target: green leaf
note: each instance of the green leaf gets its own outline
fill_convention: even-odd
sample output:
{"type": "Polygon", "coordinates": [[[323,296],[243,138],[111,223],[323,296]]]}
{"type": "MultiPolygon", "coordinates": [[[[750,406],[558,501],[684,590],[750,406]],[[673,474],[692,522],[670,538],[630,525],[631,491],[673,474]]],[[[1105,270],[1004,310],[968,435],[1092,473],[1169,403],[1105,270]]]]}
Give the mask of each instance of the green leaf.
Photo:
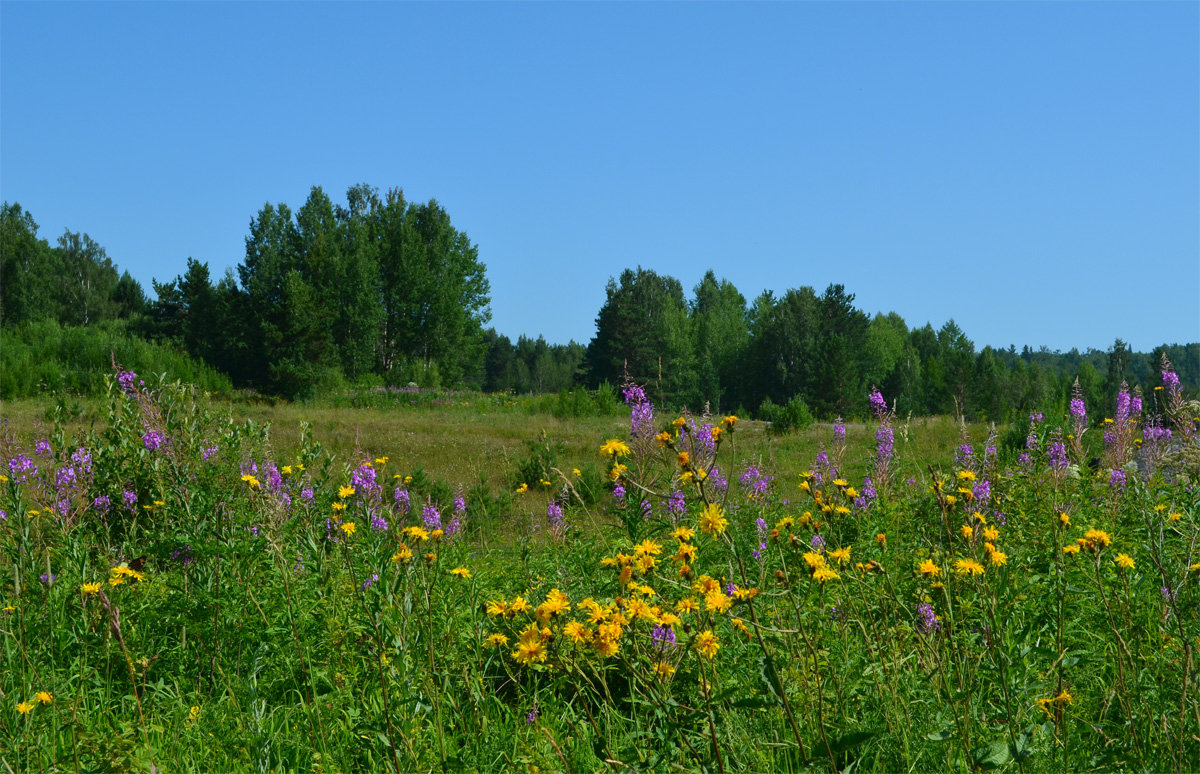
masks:
{"type": "Polygon", "coordinates": [[[996,768],[1010,761],[1010,751],[1007,742],[995,742],[991,744],[979,746],[971,754],[976,767],[988,769],[996,768]]]}
{"type": "Polygon", "coordinates": [[[843,753],[856,747],[868,741],[877,735],[879,731],[857,731],[845,734],[831,741],[830,746],[835,755],[843,753]]]}
{"type": "Polygon", "coordinates": [[[954,738],[956,732],[952,729],[944,729],[940,731],[927,734],[927,739],[936,742],[942,742],[954,738]]]}

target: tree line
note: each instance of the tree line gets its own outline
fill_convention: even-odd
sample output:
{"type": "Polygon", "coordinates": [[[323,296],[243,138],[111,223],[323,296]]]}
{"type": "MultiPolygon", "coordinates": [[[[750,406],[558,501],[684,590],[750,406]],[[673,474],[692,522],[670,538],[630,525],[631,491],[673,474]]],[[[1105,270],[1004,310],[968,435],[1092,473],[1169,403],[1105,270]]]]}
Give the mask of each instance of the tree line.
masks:
{"type": "Polygon", "coordinates": [[[867,315],[841,284],[762,293],[750,303],[732,283],[708,271],[687,297],[679,279],[637,267],[610,279],[590,343],[553,344],[521,335],[515,342],[487,325],[491,290],[477,248],[437,201],[409,202],[401,190],[355,185],[337,205],[317,186],[298,210],[268,202],[250,221],[243,260],[214,282],[208,264],[188,257],[184,273],[168,281],[153,280],[154,300],[87,235],[66,231],[54,247],[37,235],[37,223],[17,204],[4,203],[0,228],[0,322],[5,330],[49,319],[73,327],[118,321],[132,334],[169,344],[228,375],[234,386],[292,398],[308,397],[352,385],[416,385],[534,393],[619,384],[628,379],[645,385],[656,402],[695,409],[771,413],[773,407],[789,406],[824,417],[860,415],[869,386],[881,389],[901,413],[946,414],[1000,421],[1034,410],[1060,410],[1077,377],[1086,399],[1099,413],[1112,404],[1122,381],[1152,392],[1164,353],[1189,389],[1200,383],[1200,344],[1163,345],[1148,353],[1134,353],[1120,338],[1106,351],[977,348],[955,322],[911,328],[897,313],[867,315]]]}

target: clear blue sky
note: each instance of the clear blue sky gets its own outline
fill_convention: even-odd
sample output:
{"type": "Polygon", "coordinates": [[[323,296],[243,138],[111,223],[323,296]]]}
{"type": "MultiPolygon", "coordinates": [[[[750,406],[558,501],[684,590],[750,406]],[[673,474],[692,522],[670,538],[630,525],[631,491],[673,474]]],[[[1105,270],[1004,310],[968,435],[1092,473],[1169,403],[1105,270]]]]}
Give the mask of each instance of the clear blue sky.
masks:
{"type": "Polygon", "coordinates": [[[0,3],[0,196],[30,210],[52,244],[65,228],[89,233],[144,285],[182,273],[188,255],[209,263],[215,276],[242,260],[249,221],[268,200],[299,207],[316,184],[338,201],[354,182],[404,189],[409,199],[437,198],[478,247],[492,286],[492,324],[504,334],[589,341],[609,277],[637,264],[676,276],[689,292],[709,267],[752,299],[764,290],[843,283],[867,312],[898,311],[912,327],[954,318],[976,345],[1106,348],[1119,336],[1139,349],[1200,338],[1200,3],[523,3],[0,3]]]}

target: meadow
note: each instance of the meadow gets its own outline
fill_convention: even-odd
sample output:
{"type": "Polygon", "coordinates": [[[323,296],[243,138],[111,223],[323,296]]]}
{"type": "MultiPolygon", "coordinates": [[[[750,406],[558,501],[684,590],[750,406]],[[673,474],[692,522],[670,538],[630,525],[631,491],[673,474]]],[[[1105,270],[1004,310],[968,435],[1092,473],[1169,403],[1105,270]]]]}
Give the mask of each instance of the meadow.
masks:
{"type": "Polygon", "coordinates": [[[353,393],[310,404],[223,403],[181,384],[116,372],[101,401],[5,401],[0,500],[0,763],[9,771],[653,771],[1200,770],[1199,588],[1200,580],[1200,406],[1185,401],[1167,365],[1162,388],[1143,398],[1123,390],[1114,406],[1086,406],[1078,396],[1056,416],[1034,416],[1004,428],[894,415],[883,395],[863,395],[872,419],[860,424],[829,423],[785,433],[734,416],[675,414],[653,406],[635,384],[615,394],[576,392],[535,398],[406,389],[353,393]]]}

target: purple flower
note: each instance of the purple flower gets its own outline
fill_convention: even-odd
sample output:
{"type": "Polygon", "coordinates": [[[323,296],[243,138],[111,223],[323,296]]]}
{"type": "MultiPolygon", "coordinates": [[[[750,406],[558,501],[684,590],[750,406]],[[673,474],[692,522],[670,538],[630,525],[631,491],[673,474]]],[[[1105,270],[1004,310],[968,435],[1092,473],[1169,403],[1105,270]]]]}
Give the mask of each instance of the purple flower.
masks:
{"type": "Polygon", "coordinates": [[[652,640],[655,647],[662,651],[673,649],[676,645],[676,635],[673,629],[669,627],[661,625],[656,625],[652,632],[652,640]]]}
{"type": "Polygon", "coordinates": [[[876,435],[877,448],[876,451],[876,460],[878,464],[884,465],[892,458],[894,450],[894,429],[885,425],[881,425],[878,429],[876,435]]]}
{"type": "Polygon", "coordinates": [[[142,439],[145,449],[152,452],[160,448],[165,441],[164,435],[160,432],[156,430],[148,430],[142,437],[142,439]]]}
{"type": "Polygon", "coordinates": [[[14,482],[22,483],[26,481],[30,478],[36,478],[38,474],[38,468],[33,462],[31,458],[25,455],[19,455],[10,459],[8,465],[10,472],[10,477],[14,482]]]}
{"type": "Polygon", "coordinates": [[[714,466],[710,472],[707,480],[710,491],[719,494],[724,494],[728,488],[728,483],[718,467],[714,466]]]}
{"type": "Polygon", "coordinates": [[[35,444],[35,454],[39,456],[48,455],[51,453],[51,448],[47,440],[42,439],[35,444]]]}
{"type": "Polygon", "coordinates": [[[840,416],[835,419],[833,426],[834,440],[839,443],[845,442],[846,436],[846,428],[844,420],[840,416]]]}
{"type": "Polygon", "coordinates": [[[1086,421],[1086,409],[1082,397],[1074,397],[1070,402],[1070,415],[1081,422],[1086,421]]]}
{"type": "Polygon", "coordinates": [[[1119,426],[1123,426],[1128,420],[1131,412],[1131,396],[1123,383],[1121,390],[1118,393],[1117,399],[1115,421],[1119,426]]]}
{"type": "Polygon", "coordinates": [[[68,466],[59,469],[56,473],[55,478],[55,485],[58,490],[73,488],[76,482],[77,475],[74,467],[68,466]]]}
{"type": "Polygon", "coordinates": [[[547,518],[550,525],[553,529],[557,529],[562,525],[564,517],[563,509],[560,503],[556,500],[550,500],[547,506],[547,518]]]}
{"type": "Polygon", "coordinates": [[[1029,416],[1030,423],[1035,424],[1040,422],[1044,420],[1044,415],[1040,412],[1032,412],[1029,416]]]}
{"type": "Polygon", "coordinates": [[[92,460],[90,454],[86,448],[80,447],[71,455],[72,462],[86,475],[91,475],[92,471],[92,460]]]}
{"type": "Polygon", "coordinates": [[[825,538],[818,534],[814,534],[810,540],[810,545],[813,550],[819,552],[824,551],[826,544],[825,538]]]}
{"type": "Polygon", "coordinates": [[[1125,487],[1126,481],[1126,474],[1120,470],[1112,470],[1109,483],[1110,489],[1121,490],[1125,487]]]}
{"type": "Polygon", "coordinates": [[[923,602],[917,605],[917,612],[920,617],[918,624],[920,630],[922,634],[928,634],[941,628],[936,615],[931,604],[927,602],[923,602]]]}
{"type": "Polygon", "coordinates": [[[379,580],[379,575],[374,573],[370,577],[365,580],[360,586],[360,591],[364,591],[372,586],[375,582],[379,580]]]}
{"type": "Polygon", "coordinates": [[[372,515],[371,524],[371,530],[377,532],[386,532],[389,528],[388,522],[379,514],[372,515]]]}
{"type": "Polygon", "coordinates": [[[405,514],[411,513],[410,493],[405,489],[401,489],[397,488],[394,493],[394,499],[396,507],[400,509],[405,514]]]}
{"type": "Polygon", "coordinates": [[[876,418],[881,418],[887,410],[887,404],[880,392],[876,389],[873,386],[869,396],[870,407],[876,418]]]}
{"type": "Polygon", "coordinates": [[[422,516],[425,527],[430,530],[442,529],[441,515],[438,509],[432,503],[422,508],[422,516]]]}
{"type": "Polygon", "coordinates": [[[1143,398],[1139,395],[1134,395],[1131,399],[1131,405],[1130,410],[1133,415],[1141,414],[1143,407],[1143,398]]]}
{"type": "Polygon", "coordinates": [[[537,704],[536,699],[531,710],[525,715],[526,725],[532,725],[536,723],[540,715],[540,711],[537,704]]]}
{"type": "Polygon", "coordinates": [[[1160,589],[1160,593],[1165,602],[1174,602],[1177,596],[1176,592],[1166,586],[1162,586],[1160,589]]]}
{"type": "Polygon", "coordinates": [[[652,507],[651,503],[647,500],[642,500],[640,506],[643,519],[649,519],[652,512],[652,507]]]}
{"type": "Polygon", "coordinates": [[[955,452],[956,462],[960,464],[965,464],[973,457],[973,449],[969,443],[964,443],[957,448],[955,452]]]}
{"type": "Polygon", "coordinates": [[[45,573],[40,576],[40,581],[48,587],[52,586],[56,579],[56,575],[48,573],[45,573]]]}
{"type": "Polygon", "coordinates": [[[1032,459],[1028,452],[1021,452],[1018,456],[1018,464],[1023,467],[1029,467],[1032,463],[1032,459]]]}
{"type": "Polygon", "coordinates": [[[138,499],[136,493],[127,490],[123,490],[122,497],[122,504],[131,512],[133,512],[136,506],[138,499]]]}
{"type": "Polygon", "coordinates": [[[456,514],[465,514],[467,509],[465,498],[463,495],[459,494],[455,496],[453,504],[453,509],[456,514]]]}
{"type": "Polygon", "coordinates": [[[311,488],[306,488],[301,490],[301,498],[307,502],[311,502],[314,500],[315,496],[314,490],[311,488]]]}
{"type": "Polygon", "coordinates": [[[758,548],[752,551],[753,558],[760,560],[767,547],[767,537],[769,533],[769,527],[767,523],[762,517],[756,518],[756,535],[759,541],[758,548]]]}
{"type": "Polygon", "coordinates": [[[1172,370],[1163,369],[1161,373],[1164,386],[1168,392],[1173,393],[1171,394],[1178,392],[1180,388],[1180,381],[1176,373],[1172,370]]]}
{"type": "Polygon", "coordinates": [[[92,508],[103,513],[111,508],[111,501],[108,495],[100,495],[95,498],[92,503],[92,508]]]}
{"type": "Polygon", "coordinates": [[[1048,459],[1050,467],[1056,470],[1062,470],[1068,468],[1068,461],[1066,448],[1064,443],[1060,440],[1056,439],[1050,444],[1048,452],[1048,459]]]}
{"type": "Polygon", "coordinates": [[[368,463],[364,463],[352,472],[351,479],[351,484],[360,496],[377,495],[381,491],[381,487],[376,480],[376,470],[368,463]]]}
{"type": "Polygon", "coordinates": [[[202,450],[202,457],[205,462],[209,461],[212,456],[218,452],[218,446],[214,445],[215,446],[204,448],[202,450]]]}
{"type": "Polygon", "coordinates": [[[626,496],[626,491],[623,485],[617,484],[613,490],[613,495],[614,499],[618,501],[623,502],[626,496]]]}
{"type": "Polygon", "coordinates": [[[686,508],[686,500],[683,492],[678,490],[668,496],[666,507],[669,514],[673,515],[679,515],[685,512],[686,508]]]}
{"type": "Polygon", "coordinates": [[[974,501],[977,505],[981,506],[986,503],[990,499],[991,491],[990,482],[985,479],[977,482],[973,488],[973,495],[974,501]]]}
{"type": "Polygon", "coordinates": [[[774,477],[763,474],[756,466],[750,466],[739,478],[739,482],[743,488],[748,490],[749,495],[754,498],[759,498],[764,497],[768,494],[770,484],[774,477]]]}

